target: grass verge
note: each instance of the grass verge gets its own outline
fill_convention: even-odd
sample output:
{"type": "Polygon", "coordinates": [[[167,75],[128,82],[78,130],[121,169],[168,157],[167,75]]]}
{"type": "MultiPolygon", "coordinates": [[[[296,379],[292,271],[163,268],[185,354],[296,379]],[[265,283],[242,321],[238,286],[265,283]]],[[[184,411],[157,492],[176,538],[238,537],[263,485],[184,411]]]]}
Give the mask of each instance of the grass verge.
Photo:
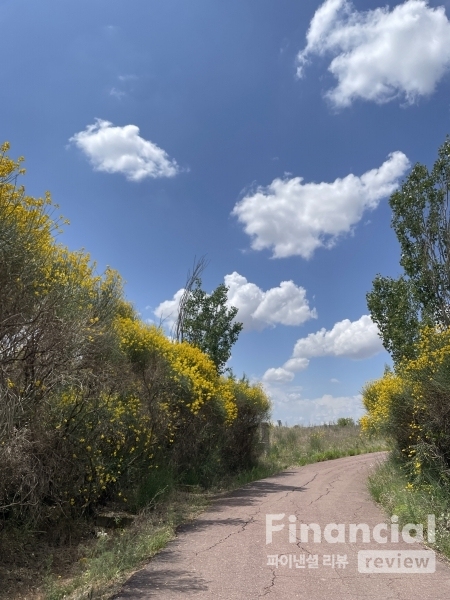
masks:
{"type": "Polygon", "coordinates": [[[72,573],[63,581],[54,575],[48,575],[44,583],[43,596],[44,600],[60,600],[69,598],[75,600],[107,599],[118,590],[125,579],[137,568],[152,557],[168,543],[175,535],[177,526],[190,520],[207,507],[209,498],[204,494],[189,494],[178,491],[165,499],[152,510],[142,510],[129,528],[118,530],[97,530],[97,540],[87,545],[81,544],[79,548],[78,573],[72,573]]]}
{"type": "Polygon", "coordinates": [[[296,465],[300,466],[317,462],[361,454],[387,450],[387,445],[383,439],[362,433],[360,427],[355,424],[349,424],[342,426],[332,424],[323,426],[305,427],[273,427],[271,438],[271,447],[264,461],[273,469],[281,470],[296,465]]]}
{"type": "Polygon", "coordinates": [[[427,538],[427,515],[434,514],[436,519],[436,543],[428,545],[443,555],[450,559],[450,496],[449,491],[436,482],[430,481],[425,485],[416,488],[410,484],[402,464],[395,456],[391,455],[387,461],[380,465],[377,469],[369,478],[369,490],[375,501],[381,505],[384,510],[389,516],[398,515],[400,528],[407,523],[420,523],[424,525],[424,537],[427,538]]]}

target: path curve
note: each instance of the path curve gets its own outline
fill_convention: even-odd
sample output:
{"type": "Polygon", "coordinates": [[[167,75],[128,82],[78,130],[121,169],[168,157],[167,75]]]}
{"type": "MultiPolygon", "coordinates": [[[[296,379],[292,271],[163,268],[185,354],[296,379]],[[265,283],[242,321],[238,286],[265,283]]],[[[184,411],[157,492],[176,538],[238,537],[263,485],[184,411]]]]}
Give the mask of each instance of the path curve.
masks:
{"type": "MultiPolygon", "coordinates": [[[[115,600],[178,600],[182,598],[197,600],[256,600],[262,598],[272,599],[345,600],[450,600],[450,566],[437,559],[435,573],[362,573],[358,567],[358,551],[394,551],[394,555],[389,555],[387,564],[393,565],[392,556],[412,557],[411,551],[425,551],[424,545],[403,542],[380,544],[373,540],[374,526],[389,521],[372,501],[367,490],[367,474],[384,457],[384,453],[374,453],[293,468],[278,475],[249,484],[218,500],[191,524],[181,528],[177,537],[143,569],[132,576],[115,600]],[[370,528],[371,542],[349,543],[349,525],[364,523],[370,528]],[[325,527],[333,523],[346,525],[345,542],[329,543],[325,541],[325,527]],[[306,524],[317,523],[321,529],[322,541],[314,543],[311,531],[308,542],[300,541],[300,521],[306,524]],[[266,544],[266,514],[285,515],[278,520],[273,519],[273,525],[284,524],[284,530],[272,532],[272,542],[266,544]],[[295,522],[295,543],[289,541],[289,515],[295,522]],[[340,567],[336,563],[338,555],[347,559],[340,559],[340,567]]],[[[363,568],[370,568],[377,555],[361,557],[363,568]]],[[[338,536],[340,530],[333,530],[328,536],[338,536]]]]}

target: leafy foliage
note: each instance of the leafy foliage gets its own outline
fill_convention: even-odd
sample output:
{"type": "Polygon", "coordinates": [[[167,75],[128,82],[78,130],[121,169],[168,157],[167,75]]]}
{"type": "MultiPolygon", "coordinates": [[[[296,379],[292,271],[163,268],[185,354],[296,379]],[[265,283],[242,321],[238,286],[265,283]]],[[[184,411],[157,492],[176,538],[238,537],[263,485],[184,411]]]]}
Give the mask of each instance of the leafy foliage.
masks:
{"type": "Polygon", "coordinates": [[[233,322],[239,309],[227,306],[227,296],[228,288],[222,283],[209,295],[201,288],[201,279],[197,278],[194,285],[185,302],[182,338],[200,349],[209,356],[215,365],[219,373],[223,373],[227,362],[231,355],[231,349],[237,340],[243,327],[243,323],[233,322]]]}
{"type": "Polygon", "coordinates": [[[379,275],[375,278],[372,291],[367,295],[368,306],[374,321],[378,324],[385,348],[391,353],[395,362],[414,356],[414,348],[419,336],[420,325],[440,325],[448,327],[450,323],[450,140],[448,137],[438,152],[438,158],[430,172],[425,165],[416,164],[401,188],[390,197],[390,204],[393,213],[392,226],[400,243],[401,251],[400,263],[405,273],[397,280],[379,275]]]}
{"type": "Polygon", "coordinates": [[[414,481],[418,482],[431,475],[450,482],[450,407],[448,402],[450,386],[450,329],[439,331],[433,328],[423,328],[416,349],[416,358],[409,360],[404,360],[396,369],[395,373],[387,371],[381,379],[367,385],[363,392],[363,401],[368,413],[361,421],[364,429],[377,431],[387,435],[392,439],[398,451],[409,464],[411,477],[414,481]]]}
{"type": "Polygon", "coordinates": [[[401,247],[401,261],[404,273],[398,280],[377,276],[367,299],[373,320],[378,324],[384,345],[394,358],[394,372],[387,370],[382,378],[367,385],[363,392],[363,401],[368,413],[361,421],[364,428],[388,434],[409,473],[409,486],[426,486],[433,480],[441,485],[450,486],[450,213],[450,138],[446,138],[438,153],[438,158],[430,172],[424,165],[416,164],[401,188],[391,196],[392,224],[401,247]]]}

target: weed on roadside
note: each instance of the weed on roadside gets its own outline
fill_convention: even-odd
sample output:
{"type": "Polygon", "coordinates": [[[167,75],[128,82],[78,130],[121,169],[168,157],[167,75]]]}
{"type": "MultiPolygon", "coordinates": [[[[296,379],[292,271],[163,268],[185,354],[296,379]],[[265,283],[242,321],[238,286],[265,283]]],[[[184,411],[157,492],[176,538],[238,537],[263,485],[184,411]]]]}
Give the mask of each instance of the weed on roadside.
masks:
{"type": "Polygon", "coordinates": [[[410,483],[402,462],[393,455],[378,467],[375,472],[370,475],[368,483],[370,493],[376,502],[380,504],[388,516],[398,515],[400,528],[407,523],[422,523],[424,527],[424,536],[426,537],[427,516],[432,513],[436,517],[436,543],[431,546],[448,558],[450,558],[450,490],[446,489],[439,483],[431,480],[426,484],[415,486],[410,483]]]}

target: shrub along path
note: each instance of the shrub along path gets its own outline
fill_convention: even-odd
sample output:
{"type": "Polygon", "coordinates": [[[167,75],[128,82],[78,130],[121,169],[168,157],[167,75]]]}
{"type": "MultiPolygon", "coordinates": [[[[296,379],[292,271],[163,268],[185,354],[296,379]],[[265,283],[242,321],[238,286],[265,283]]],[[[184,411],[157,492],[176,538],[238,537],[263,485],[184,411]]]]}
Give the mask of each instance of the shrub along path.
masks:
{"type": "MultiPolygon", "coordinates": [[[[182,528],[176,540],[172,542],[143,569],[132,576],[115,600],[143,600],[147,599],[174,600],[191,596],[196,599],[254,600],[261,597],[353,600],[367,598],[390,600],[447,600],[450,596],[450,567],[437,559],[435,573],[361,573],[358,569],[358,550],[392,550],[397,558],[400,552],[422,551],[426,548],[419,543],[405,543],[400,532],[400,543],[389,542],[382,545],[373,540],[373,527],[389,520],[371,500],[367,488],[367,476],[373,465],[384,458],[384,452],[339,459],[292,469],[275,476],[249,484],[219,500],[192,524],[182,528]],[[370,531],[371,543],[349,543],[349,525],[353,524],[366,523],[370,531]],[[325,526],[332,523],[345,524],[345,542],[330,543],[325,540],[325,526]],[[319,524],[323,541],[314,543],[311,531],[308,542],[300,542],[300,522],[319,524]],[[266,514],[283,514],[284,518],[273,523],[285,525],[283,530],[273,532],[273,542],[266,545],[266,514]],[[289,515],[296,515],[296,543],[289,543],[289,515]],[[284,555],[289,563],[276,567],[267,563],[284,555]],[[348,563],[339,567],[331,564],[338,556],[345,556],[348,563]],[[294,555],[298,562],[290,567],[289,562],[294,555]],[[317,556],[318,566],[314,567],[313,556],[317,556]]],[[[336,529],[331,535],[338,536],[336,529]]]]}

